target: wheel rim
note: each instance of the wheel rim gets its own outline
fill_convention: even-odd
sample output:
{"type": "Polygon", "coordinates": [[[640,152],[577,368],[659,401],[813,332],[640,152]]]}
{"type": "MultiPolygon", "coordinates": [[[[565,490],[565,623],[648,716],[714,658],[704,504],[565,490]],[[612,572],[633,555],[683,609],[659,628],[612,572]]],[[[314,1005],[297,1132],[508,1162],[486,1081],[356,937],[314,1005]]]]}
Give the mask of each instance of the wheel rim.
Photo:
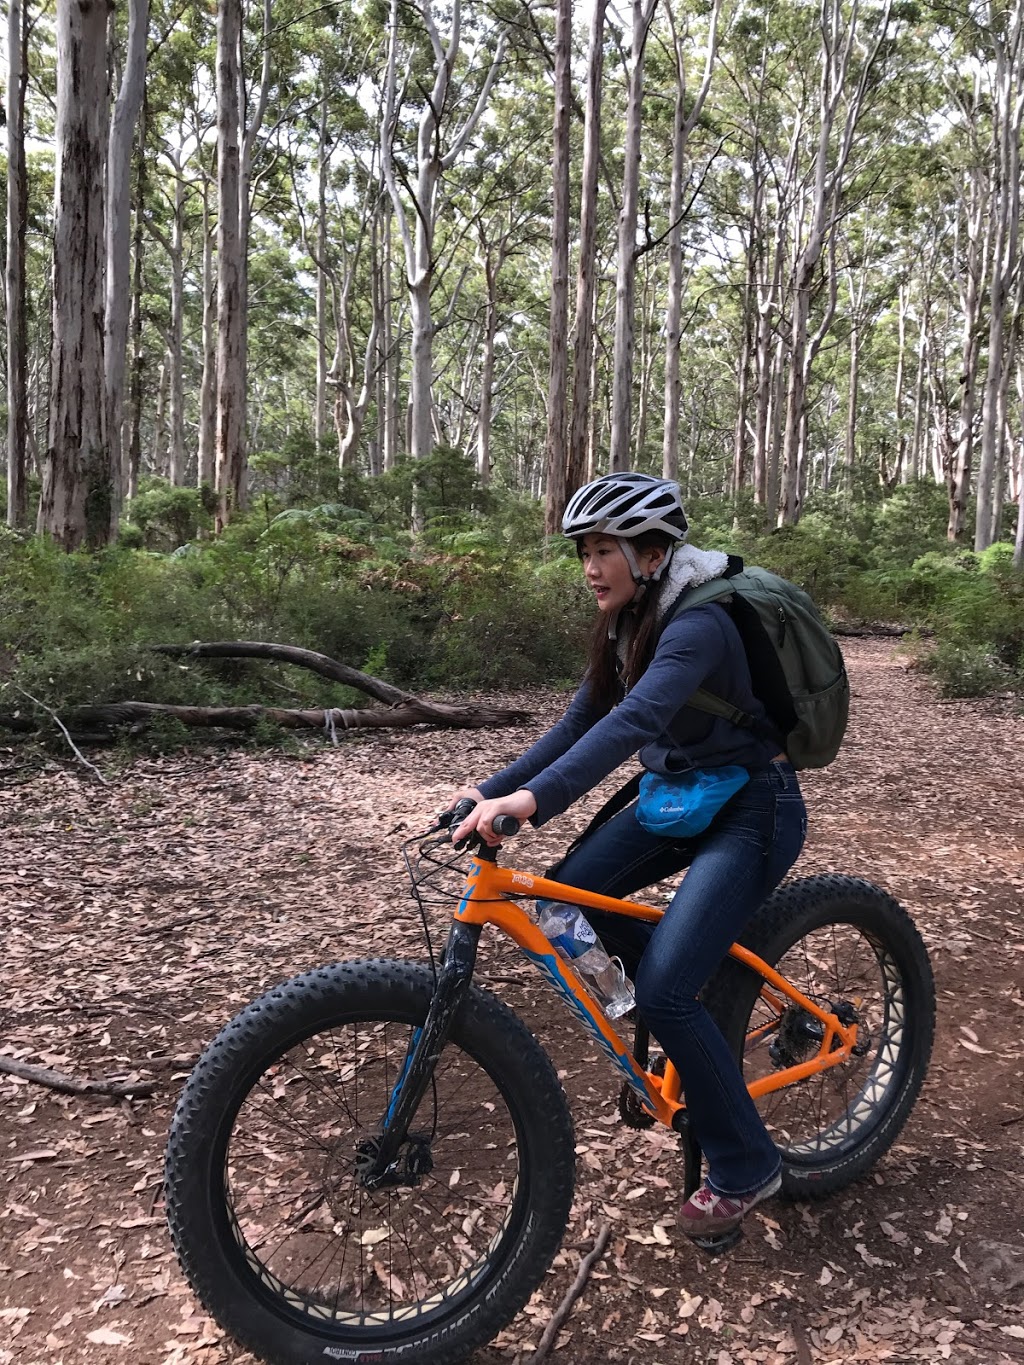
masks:
{"type": "MultiPolygon", "coordinates": [[[[857,1013],[859,1055],[794,1085],[765,1095],[757,1101],[761,1116],[785,1160],[792,1165],[816,1166],[829,1163],[861,1146],[873,1133],[897,1100],[907,1073],[910,1040],[907,1028],[907,982],[899,964],[885,944],[856,924],[830,923],[805,935],[779,959],[778,970],[793,986],[827,1009],[846,1001],[857,1013]]],[[[744,1074],[748,1083],[815,1055],[820,1045],[806,1013],[791,1004],[781,1012],[762,995],[756,998],[747,1027],[744,1049],[744,1074]]]]}
{"type": "Polygon", "coordinates": [[[339,1024],[310,1033],[252,1076],[221,1140],[227,1234],[265,1301],[307,1329],[331,1335],[394,1336],[396,1329],[420,1330],[457,1312],[500,1267],[524,1207],[517,1124],[502,1091],[470,1053],[449,1043],[409,1130],[429,1152],[432,1168],[417,1183],[366,1190],[355,1177],[356,1149],[378,1129],[409,1047],[415,1025],[380,1019],[339,1024]]]}

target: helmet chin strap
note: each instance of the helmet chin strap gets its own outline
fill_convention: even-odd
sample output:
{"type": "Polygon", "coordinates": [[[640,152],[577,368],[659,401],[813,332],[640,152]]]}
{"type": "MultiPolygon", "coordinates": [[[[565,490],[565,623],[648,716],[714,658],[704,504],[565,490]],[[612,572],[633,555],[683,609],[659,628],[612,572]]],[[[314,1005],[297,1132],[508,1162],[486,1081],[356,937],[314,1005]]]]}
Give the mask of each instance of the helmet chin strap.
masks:
{"type": "MultiPolygon", "coordinates": [[[[645,575],[641,569],[630,542],[625,538],[619,538],[619,544],[630,568],[636,587],[634,594],[628,606],[634,606],[642,600],[649,586],[659,581],[668,567],[675,547],[671,545],[666,547],[662,560],[653,574],[645,575]]],[[[611,641],[616,639],[621,611],[616,611],[609,621],[608,637],[611,641]]]]}
{"type": "Polygon", "coordinates": [[[645,575],[641,569],[631,544],[627,538],[619,538],[619,545],[629,565],[633,579],[638,585],[638,594],[633,598],[634,602],[639,600],[640,590],[644,589],[648,584],[659,581],[666,570],[671,560],[674,547],[670,545],[666,547],[663,557],[654,573],[645,575]]]}

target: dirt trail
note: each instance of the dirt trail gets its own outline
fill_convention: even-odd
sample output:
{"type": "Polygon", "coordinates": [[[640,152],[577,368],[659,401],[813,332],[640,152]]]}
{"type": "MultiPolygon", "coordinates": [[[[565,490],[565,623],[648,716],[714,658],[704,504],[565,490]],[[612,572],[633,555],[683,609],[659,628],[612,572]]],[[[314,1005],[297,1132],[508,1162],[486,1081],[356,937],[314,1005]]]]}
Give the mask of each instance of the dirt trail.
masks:
{"type": "MultiPolygon", "coordinates": [[[[200,1365],[247,1361],[196,1307],[172,1260],[159,1204],[162,1151],[170,1111],[187,1063],[230,1015],[274,981],[326,960],[375,954],[421,955],[421,937],[396,850],[398,837],[421,826],[456,781],[484,776],[519,751],[565,699],[539,693],[499,699],[533,708],[535,725],[512,731],[355,736],[298,758],[228,750],[135,761],[101,787],[65,767],[26,777],[13,754],[0,752],[0,923],[4,946],[0,1053],[82,1076],[134,1075],[160,1082],[155,1098],[133,1102],[64,1096],[0,1075],[0,1365],[200,1365]]],[[[850,738],[837,764],[805,779],[812,829],[799,871],[841,870],[877,880],[907,906],[925,935],[935,968],[940,1016],[931,1078],[900,1141],[871,1177],[822,1205],[773,1203],[750,1218],[745,1239],[731,1256],[711,1263],[671,1236],[682,1170],[670,1136],[626,1132],[614,1120],[615,1081],[551,996],[530,980],[507,991],[563,1070],[579,1133],[579,1188],[563,1254],[532,1303],[475,1365],[524,1365],[602,1221],[612,1221],[611,1245],[558,1341],[554,1362],[662,1365],[823,1365],[885,1361],[1021,1362],[1024,1358],[1024,833],[1020,772],[1024,723],[1006,702],[942,704],[886,642],[854,642],[847,651],[855,698],[850,738]]],[[[521,866],[544,867],[584,821],[578,809],[515,846],[521,866]]],[[[491,977],[509,973],[509,956],[496,949],[484,964],[491,977]]]]}

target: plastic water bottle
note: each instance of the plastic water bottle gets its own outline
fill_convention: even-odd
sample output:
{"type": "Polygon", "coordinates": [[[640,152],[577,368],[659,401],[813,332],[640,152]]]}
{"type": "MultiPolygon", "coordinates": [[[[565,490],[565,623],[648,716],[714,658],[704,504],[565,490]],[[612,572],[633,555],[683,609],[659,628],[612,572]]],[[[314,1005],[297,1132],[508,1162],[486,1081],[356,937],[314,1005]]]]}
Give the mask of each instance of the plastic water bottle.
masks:
{"type": "Polygon", "coordinates": [[[577,906],[542,900],[538,905],[538,921],[540,929],[551,942],[562,959],[570,963],[610,1018],[618,1018],[633,1008],[636,1003],[633,988],[618,959],[610,958],[599,941],[593,928],[577,906]]]}

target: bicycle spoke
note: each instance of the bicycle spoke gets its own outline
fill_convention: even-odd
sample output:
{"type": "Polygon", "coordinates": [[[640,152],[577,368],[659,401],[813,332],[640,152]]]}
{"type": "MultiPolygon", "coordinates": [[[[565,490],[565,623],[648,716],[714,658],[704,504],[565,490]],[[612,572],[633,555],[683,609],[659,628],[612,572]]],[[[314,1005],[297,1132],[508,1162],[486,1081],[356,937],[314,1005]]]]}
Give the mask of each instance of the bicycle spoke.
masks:
{"type": "Polygon", "coordinates": [[[296,1311],[370,1322],[424,1312],[470,1285],[476,1266],[483,1265],[508,1219],[516,1185],[514,1130],[500,1093],[465,1053],[449,1049],[433,1074],[432,1085],[409,1127],[429,1144],[432,1166],[414,1185],[368,1190],[359,1182],[356,1161],[357,1144],[370,1134],[359,1121],[381,1122],[410,1048],[411,1026],[355,1021],[343,1034],[330,1028],[300,1041],[257,1081],[237,1119],[228,1155],[234,1218],[249,1253],[276,1284],[283,1285],[296,1311]]]}
{"type": "MultiPolygon", "coordinates": [[[[830,1009],[844,1002],[855,1010],[859,1023],[858,1039],[867,1044],[866,1056],[853,1056],[794,1085],[766,1094],[759,1103],[764,1120],[784,1154],[807,1155],[842,1149],[856,1142],[860,1131],[874,1124],[874,1116],[895,1081],[894,1047],[888,1023],[900,985],[894,964],[855,925],[831,924],[800,939],[779,963],[779,971],[805,995],[830,1009]]],[[[806,1014],[796,1005],[788,1004],[776,1029],[760,1033],[770,1018],[769,1007],[758,997],[746,1033],[759,1035],[745,1053],[747,1079],[775,1073],[781,1065],[793,1065],[814,1056],[820,1043],[808,1027],[806,1014]],[[777,1052],[768,1052],[773,1041],[777,1052]]]]}

